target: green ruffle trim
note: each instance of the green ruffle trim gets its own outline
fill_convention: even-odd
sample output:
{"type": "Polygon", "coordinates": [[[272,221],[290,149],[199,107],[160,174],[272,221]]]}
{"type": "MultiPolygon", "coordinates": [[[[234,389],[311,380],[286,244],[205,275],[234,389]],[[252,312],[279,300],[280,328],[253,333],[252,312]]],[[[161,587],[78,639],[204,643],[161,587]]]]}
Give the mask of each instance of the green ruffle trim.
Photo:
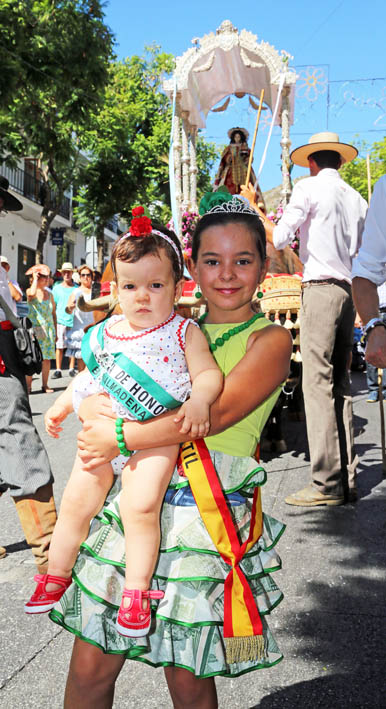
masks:
{"type": "MultiPolygon", "coordinates": [[[[210,455],[214,466],[216,470],[221,470],[221,482],[225,495],[237,491],[247,495],[253,495],[253,491],[256,486],[261,486],[265,484],[267,478],[266,473],[263,467],[257,464],[256,460],[250,457],[230,456],[219,451],[210,451],[210,455]]],[[[180,476],[177,468],[175,468],[168,488],[175,489],[189,485],[187,479],[180,476]]]]}
{"type": "Polygon", "coordinates": [[[283,658],[263,616],[262,619],[265,642],[265,657],[257,662],[236,663],[228,666],[225,661],[225,647],[221,626],[216,624],[191,626],[184,624],[172,623],[157,615],[153,616],[153,625],[150,634],[144,638],[135,639],[125,638],[116,633],[115,628],[116,611],[104,605],[100,606],[81,591],[75,582],[70,589],[69,600],[64,611],[58,607],[49,614],[53,621],[83,640],[101,649],[104,653],[125,655],[126,659],[141,661],[154,667],[173,666],[184,668],[201,678],[219,675],[230,677],[236,677],[249,671],[271,667],[278,663],[283,658]],[[81,607],[86,619],[83,623],[77,611],[81,607]]]}

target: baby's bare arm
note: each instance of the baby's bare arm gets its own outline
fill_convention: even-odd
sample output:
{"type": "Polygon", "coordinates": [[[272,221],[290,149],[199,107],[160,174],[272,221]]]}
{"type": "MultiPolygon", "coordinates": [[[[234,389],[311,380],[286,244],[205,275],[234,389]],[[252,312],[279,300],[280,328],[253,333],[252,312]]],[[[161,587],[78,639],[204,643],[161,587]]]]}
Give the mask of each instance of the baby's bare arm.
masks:
{"type": "Polygon", "coordinates": [[[47,433],[54,438],[58,438],[61,431],[63,430],[60,424],[62,423],[69,414],[73,412],[73,389],[76,378],[83,376],[81,372],[69,385],[63,393],[57,398],[55,402],[47,411],[44,418],[45,426],[47,433]]]}

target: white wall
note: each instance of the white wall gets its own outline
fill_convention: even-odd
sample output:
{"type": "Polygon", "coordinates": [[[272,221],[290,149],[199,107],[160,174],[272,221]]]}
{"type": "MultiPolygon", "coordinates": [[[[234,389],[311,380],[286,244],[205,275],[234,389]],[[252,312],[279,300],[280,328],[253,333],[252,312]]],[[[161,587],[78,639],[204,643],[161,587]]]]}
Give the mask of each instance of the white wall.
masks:
{"type": "MultiPolygon", "coordinates": [[[[10,265],[9,277],[13,280],[17,280],[18,260],[18,249],[19,245],[35,250],[37,242],[40,221],[41,207],[33,202],[17,194],[17,196],[23,203],[23,210],[19,212],[11,212],[0,218],[1,254],[8,258],[10,265]]],[[[96,268],[97,260],[96,237],[86,238],[80,231],[70,230],[70,223],[58,215],[52,222],[51,227],[66,227],[75,239],[72,250],[73,265],[78,268],[81,264],[83,258],[91,268],[96,268]]],[[[48,236],[43,252],[43,262],[49,266],[53,272],[57,269],[57,247],[52,245],[48,236]]],[[[116,236],[112,231],[106,229],[106,239],[109,257],[116,236]]]]}
{"type": "Polygon", "coordinates": [[[18,246],[21,245],[32,249],[36,248],[38,233],[38,228],[35,222],[23,218],[16,213],[9,213],[0,219],[1,254],[8,258],[10,265],[9,279],[17,280],[18,256],[18,246]]]}

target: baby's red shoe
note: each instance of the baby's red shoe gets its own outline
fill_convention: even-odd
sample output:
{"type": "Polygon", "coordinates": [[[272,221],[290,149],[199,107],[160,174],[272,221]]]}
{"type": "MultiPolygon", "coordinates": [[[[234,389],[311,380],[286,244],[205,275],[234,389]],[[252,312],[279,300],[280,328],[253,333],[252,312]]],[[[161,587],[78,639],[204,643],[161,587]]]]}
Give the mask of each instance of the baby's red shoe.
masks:
{"type": "Polygon", "coordinates": [[[121,635],[129,637],[140,637],[145,636],[149,632],[151,620],[151,610],[150,599],[160,599],[164,597],[164,592],[147,590],[145,591],[124,589],[116,623],[117,630],[121,635]],[[129,598],[130,602],[128,606],[124,608],[124,598],[129,598]]]}
{"type": "Polygon", "coordinates": [[[72,582],[72,578],[65,578],[47,574],[36,574],[33,579],[37,582],[36,588],[29,601],[25,604],[24,609],[27,614],[45,613],[52,609],[54,605],[58,602],[72,582]],[[60,584],[60,588],[54,591],[46,591],[46,583],[51,583],[60,584]]]}

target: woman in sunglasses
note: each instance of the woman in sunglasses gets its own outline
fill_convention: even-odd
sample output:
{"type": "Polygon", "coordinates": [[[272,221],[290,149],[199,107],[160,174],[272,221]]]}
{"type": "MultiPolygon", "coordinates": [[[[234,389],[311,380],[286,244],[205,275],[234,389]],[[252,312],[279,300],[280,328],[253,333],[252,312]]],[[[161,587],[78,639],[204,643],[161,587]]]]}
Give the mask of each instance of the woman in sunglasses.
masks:
{"type": "MultiPolygon", "coordinates": [[[[80,286],[71,294],[66,308],[66,312],[74,315],[73,324],[71,328],[67,331],[67,342],[66,357],[74,357],[77,361],[78,372],[83,370],[85,366],[81,357],[81,344],[85,328],[94,322],[93,312],[83,312],[78,308],[77,303],[80,296],[82,296],[86,302],[91,299],[92,271],[87,265],[83,265],[77,269],[80,277],[80,286]]],[[[69,376],[76,376],[76,369],[74,368],[69,370],[69,376]]]]}

